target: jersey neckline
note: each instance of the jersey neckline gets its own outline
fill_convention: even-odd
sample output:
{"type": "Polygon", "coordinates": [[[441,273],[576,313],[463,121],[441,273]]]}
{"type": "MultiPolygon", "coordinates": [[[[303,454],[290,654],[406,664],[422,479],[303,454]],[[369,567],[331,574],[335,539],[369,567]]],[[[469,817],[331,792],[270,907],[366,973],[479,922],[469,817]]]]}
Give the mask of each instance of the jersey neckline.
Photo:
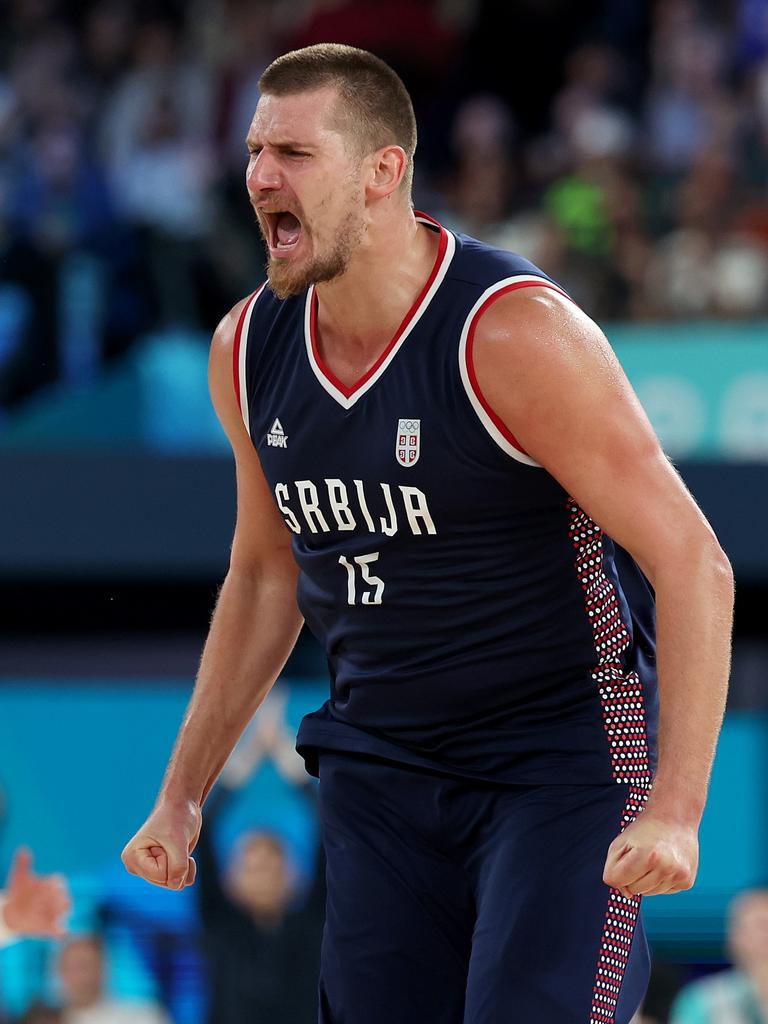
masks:
{"type": "Polygon", "coordinates": [[[343,407],[348,409],[373,386],[385,371],[426,310],[444,279],[455,251],[456,241],[452,233],[428,215],[415,210],[415,217],[418,222],[438,228],[440,235],[437,255],[429,276],[416,300],[406,314],[393,337],[369,370],[350,387],[343,384],[324,363],[320,355],[316,338],[316,327],[318,306],[315,285],[309,287],[305,302],[304,332],[307,355],[312,370],[324,390],[343,407]]]}

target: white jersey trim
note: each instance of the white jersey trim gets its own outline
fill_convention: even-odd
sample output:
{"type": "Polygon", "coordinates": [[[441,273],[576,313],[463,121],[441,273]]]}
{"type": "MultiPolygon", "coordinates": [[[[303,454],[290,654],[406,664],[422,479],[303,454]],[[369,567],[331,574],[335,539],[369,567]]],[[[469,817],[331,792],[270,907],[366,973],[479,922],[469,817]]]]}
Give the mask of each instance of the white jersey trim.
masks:
{"type": "MultiPolygon", "coordinates": [[[[311,325],[312,305],[314,300],[315,286],[310,286],[305,300],[304,328],[305,346],[310,366],[316,378],[326,392],[340,405],[345,409],[350,409],[380,378],[391,363],[426,310],[445,277],[456,249],[456,238],[450,230],[443,228],[446,235],[446,247],[443,258],[430,287],[401,335],[375,373],[349,396],[344,395],[325,374],[315,359],[311,336],[311,325]]],[[[426,217],[416,216],[418,222],[434,226],[436,222],[426,217]]]]}
{"type": "Polygon", "coordinates": [[[240,328],[239,338],[235,338],[238,345],[237,355],[240,409],[246,430],[250,437],[249,407],[246,370],[246,365],[249,331],[254,306],[266,286],[266,282],[253,294],[248,303],[240,328]]]}
{"type": "Polygon", "coordinates": [[[520,463],[537,468],[542,468],[539,463],[515,446],[507,439],[487,412],[472,384],[467,350],[468,338],[481,309],[494,294],[514,285],[523,286],[527,285],[548,287],[567,297],[566,293],[545,278],[534,275],[521,274],[500,280],[492,285],[483,292],[475,303],[465,321],[460,338],[458,356],[461,379],[468,398],[478,418],[490,436],[500,449],[520,463]]]}

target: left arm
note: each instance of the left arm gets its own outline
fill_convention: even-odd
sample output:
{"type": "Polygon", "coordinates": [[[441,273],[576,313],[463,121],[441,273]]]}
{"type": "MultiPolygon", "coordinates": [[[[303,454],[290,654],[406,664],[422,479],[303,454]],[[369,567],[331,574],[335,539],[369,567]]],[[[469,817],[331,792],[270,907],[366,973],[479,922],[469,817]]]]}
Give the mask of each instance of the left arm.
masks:
{"type": "Polygon", "coordinates": [[[733,600],[733,575],[728,561],[706,519],[663,452],[651,426],[601,330],[571,302],[550,289],[533,287],[503,295],[486,311],[477,327],[473,349],[476,378],[488,402],[530,456],[552,474],[601,529],[631,554],[655,588],[657,607],[657,656],[660,702],[658,770],[645,811],[610,845],[604,880],[627,894],[655,894],[678,891],[693,885],[698,861],[697,835],[727,694],[733,600]]]}

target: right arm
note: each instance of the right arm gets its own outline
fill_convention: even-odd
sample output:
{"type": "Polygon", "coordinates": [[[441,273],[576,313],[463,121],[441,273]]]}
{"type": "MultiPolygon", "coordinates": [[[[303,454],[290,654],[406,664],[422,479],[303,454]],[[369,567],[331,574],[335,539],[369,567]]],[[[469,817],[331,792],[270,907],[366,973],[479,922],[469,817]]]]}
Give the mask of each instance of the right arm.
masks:
{"type": "Polygon", "coordinates": [[[296,641],[303,621],[296,604],[297,567],[291,552],[290,535],[276,507],[251,440],[245,428],[234,391],[232,372],[232,354],[236,324],[244,303],[238,303],[218,327],[213,337],[209,368],[209,383],[213,404],[234,451],[237,481],[237,518],[229,569],[220,591],[190,704],[183,720],[153,813],[122,852],[126,870],[160,886],[177,889],[193,883],[196,869],[191,855],[200,833],[202,805],[237,740],[279,675],[296,641]]]}

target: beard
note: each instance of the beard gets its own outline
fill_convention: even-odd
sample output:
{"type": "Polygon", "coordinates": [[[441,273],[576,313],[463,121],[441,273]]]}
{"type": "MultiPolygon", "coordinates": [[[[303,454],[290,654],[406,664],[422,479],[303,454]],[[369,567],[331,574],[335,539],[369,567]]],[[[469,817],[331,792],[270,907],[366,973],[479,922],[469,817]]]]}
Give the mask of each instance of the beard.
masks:
{"type": "MultiPolygon", "coordinates": [[[[298,266],[293,266],[290,260],[277,258],[270,256],[267,267],[268,285],[277,297],[282,300],[302,293],[311,285],[329,281],[338,278],[346,272],[353,254],[361,242],[364,231],[362,222],[353,211],[349,211],[342,221],[338,228],[333,246],[327,252],[313,256],[298,266]]],[[[307,228],[302,224],[302,230],[312,237],[307,228]]]]}

